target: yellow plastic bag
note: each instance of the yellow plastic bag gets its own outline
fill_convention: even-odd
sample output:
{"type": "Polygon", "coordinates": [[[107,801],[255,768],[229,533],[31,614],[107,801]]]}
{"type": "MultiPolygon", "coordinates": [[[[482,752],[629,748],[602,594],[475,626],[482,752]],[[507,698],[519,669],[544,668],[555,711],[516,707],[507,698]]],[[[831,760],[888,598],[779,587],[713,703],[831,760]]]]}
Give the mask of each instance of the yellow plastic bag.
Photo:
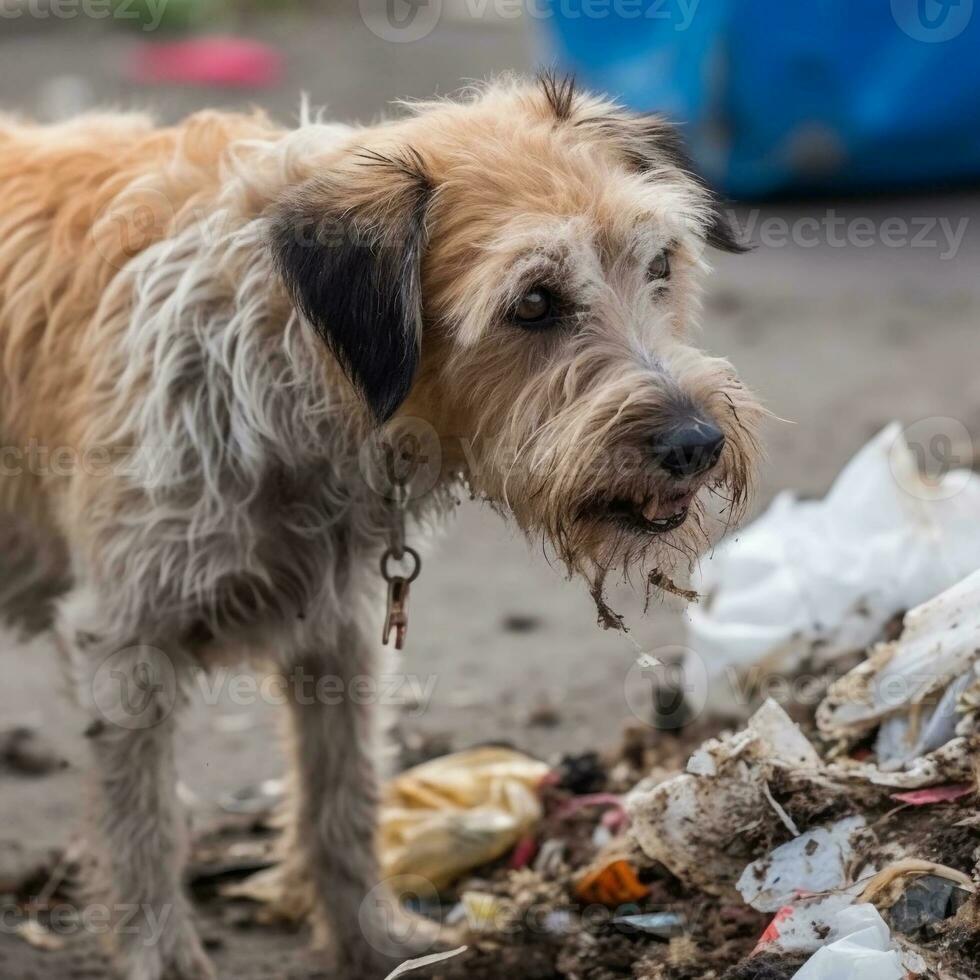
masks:
{"type": "Polygon", "coordinates": [[[438,758],[402,773],[387,784],[383,792],[379,837],[380,855],[385,878],[396,878],[400,875],[419,875],[438,888],[444,887],[467,870],[487,863],[506,853],[541,820],[542,812],[536,789],[550,769],[546,764],[506,748],[487,747],[465,751],[438,758]]]}

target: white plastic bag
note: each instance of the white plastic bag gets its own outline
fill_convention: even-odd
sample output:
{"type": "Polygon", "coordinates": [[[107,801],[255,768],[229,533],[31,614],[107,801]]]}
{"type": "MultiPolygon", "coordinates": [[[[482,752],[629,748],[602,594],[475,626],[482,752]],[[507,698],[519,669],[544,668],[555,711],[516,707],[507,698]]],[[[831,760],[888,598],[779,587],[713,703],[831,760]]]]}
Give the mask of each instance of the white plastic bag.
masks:
{"type": "Polygon", "coordinates": [[[711,684],[710,703],[732,709],[732,685],[719,683],[726,673],[761,663],[768,672],[790,673],[808,656],[818,665],[874,642],[891,616],[916,606],[948,588],[980,566],[980,475],[957,469],[932,482],[919,477],[915,459],[898,424],[893,422],[873,439],[846,465],[824,500],[802,501],[789,492],[778,496],[764,515],[718,547],[711,561],[702,562],[700,578],[693,583],[705,600],[689,608],[688,647],[706,664],[711,684]]]}
{"type": "Polygon", "coordinates": [[[901,953],[893,947],[889,929],[873,905],[859,904],[847,907],[838,913],[833,922],[828,944],[818,950],[794,976],[792,980],[903,980],[906,975],[901,953]]]}
{"type": "Polygon", "coordinates": [[[847,866],[853,855],[852,837],[866,825],[862,816],[852,816],[841,820],[828,827],[814,827],[746,867],[736,886],[745,901],[759,911],[774,912],[791,903],[800,893],[821,893],[843,889],[847,884],[847,866]]]}

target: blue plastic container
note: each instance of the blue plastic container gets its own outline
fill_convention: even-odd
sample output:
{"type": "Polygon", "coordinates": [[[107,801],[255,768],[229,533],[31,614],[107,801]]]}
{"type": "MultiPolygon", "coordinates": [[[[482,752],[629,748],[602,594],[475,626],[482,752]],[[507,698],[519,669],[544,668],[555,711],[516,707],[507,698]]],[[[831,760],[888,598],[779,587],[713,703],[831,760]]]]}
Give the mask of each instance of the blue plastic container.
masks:
{"type": "Polygon", "coordinates": [[[778,0],[540,0],[542,20],[551,35],[559,64],[590,86],[607,92],[636,109],[662,111],[685,124],[684,131],[695,159],[710,182],[732,196],[754,196],[789,191],[861,191],[963,181],[980,177],[980,11],[971,0],[816,0],[806,3],[778,0]]]}

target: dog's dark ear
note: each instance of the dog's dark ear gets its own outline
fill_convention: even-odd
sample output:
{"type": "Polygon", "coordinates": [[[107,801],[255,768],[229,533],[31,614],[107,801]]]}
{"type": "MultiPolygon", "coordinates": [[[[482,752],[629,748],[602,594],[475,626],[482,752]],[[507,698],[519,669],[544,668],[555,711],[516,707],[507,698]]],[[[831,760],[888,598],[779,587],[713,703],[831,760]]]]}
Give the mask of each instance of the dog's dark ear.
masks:
{"type": "Polygon", "coordinates": [[[705,241],[711,246],[730,253],[739,254],[751,251],[751,246],[740,242],[733,227],[731,216],[721,199],[710,188],[695,166],[678,127],[663,115],[636,115],[616,108],[606,113],[583,118],[576,125],[589,127],[599,135],[617,142],[631,165],[641,172],[648,172],[667,165],[684,172],[703,188],[709,210],[709,218],[705,231],[705,241]]]}
{"type": "Polygon", "coordinates": [[[732,216],[725,210],[722,202],[716,197],[712,195],[711,204],[711,220],[704,235],[708,244],[720,250],[733,254],[743,254],[752,250],[752,245],[740,241],[734,228],[732,216]]]}
{"type": "Polygon", "coordinates": [[[272,223],[272,247],[275,263],[296,306],[321,337],[380,423],[388,420],[403,402],[413,383],[420,356],[422,307],[421,264],[426,242],[426,211],[432,188],[420,158],[412,152],[389,156],[361,149],[334,174],[314,179],[298,188],[279,204],[272,223]]]}
{"type": "Polygon", "coordinates": [[[708,185],[697,169],[678,128],[662,116],[643,117],[639,121],[649,160],[665,160],[676,168],[686,173],[703,187],[708,198],[709,221],[705,230],[705,240],[711,246],[732,254],[742,254],[751,250],[750,246],[739,241],[734,230],[730,214],[725,210],[724,203],[708,185]]]}

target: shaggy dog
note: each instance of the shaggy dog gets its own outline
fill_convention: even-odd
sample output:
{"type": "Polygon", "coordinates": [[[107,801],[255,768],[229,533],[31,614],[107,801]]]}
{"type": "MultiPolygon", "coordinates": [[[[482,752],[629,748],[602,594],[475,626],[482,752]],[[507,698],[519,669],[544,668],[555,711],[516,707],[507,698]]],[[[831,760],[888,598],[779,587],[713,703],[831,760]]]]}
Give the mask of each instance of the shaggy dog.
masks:
{"type": "MultiPolygon", "coordinates": [[[[51,621],[89,725],[97,787],[102,862],[119,917],[154,922],[114,930],[126,980],[212,977],[181,888],[182,822],[175,797],[174,709],[195,670],[248,656],[295,676],[347,682],[372,671],[378,655],[380,557],[401,554],[400,508],[415,522],[442,510],[460,486],[492,503],[590,584],[607,625],[617,621],[602,601],[602,578],[610,569],[641,570],[668,589],[672,566],[702,549],[704,501],[713,492],[736,514],[748,491],[761,409],[726,362],[692,344],[706,245],[738,251],[713,198],[689,171],[672,128],[550,77],[534,82],[506,78],[452,100],[414,105],[399,119],[360,129],[307,118],[289,131],[260,116],[204,112],[168,129],[133,115],[93,115],[49,128],[0,118],[0,509],[9,532],[34,540],[60,590],[51,621]],[[393,440],[395,469],[413,454],[398,441],[407,431],[410,445],[429,442],[424,482],[407,470],[384,487],[377,454],[365,451],[379,432],[393,440]]],[[[396,956],[382,902],[364,901],[375,885],[376,729],[374,709],[350,697],[330,705],[292,695],[290,709],[296,797],[289,867],[308,879],[332,937],[344,978],[382,977],[396,956]]]]}

